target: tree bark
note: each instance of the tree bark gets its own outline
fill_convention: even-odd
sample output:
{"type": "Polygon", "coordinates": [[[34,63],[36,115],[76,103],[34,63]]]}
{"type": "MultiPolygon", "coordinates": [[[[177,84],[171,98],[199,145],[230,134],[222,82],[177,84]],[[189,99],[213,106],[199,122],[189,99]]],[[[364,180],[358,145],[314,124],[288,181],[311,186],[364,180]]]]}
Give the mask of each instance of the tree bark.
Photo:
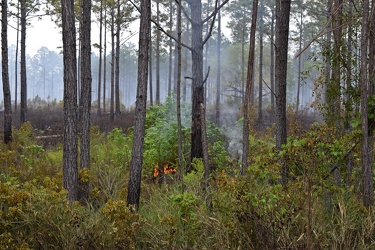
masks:
{"type": "MultiPolygon", "coordinates": [[[[90,167],[90,123],[91,101],[92,78],[91,71],[91,0],[82,0],[82,15],[81,38],[81,56],[82,60],[81,65],[81,81],[82,117],[81,147],[80,156],[80,167],[81,169],[90,167]]],[[[79,195],[79,199],[84,203],[88,201],[89,195],[89,182],[83,182],[80,180],[79,195]]]]}
{"type": "Polygon", "coordinates": [[[372,140],[370,140],[370,136],[369,129],[370,129],[368,119],[368,99],[369,93],[368,63],[368,56],[367,52],[368,48],[368,42],[369,8],[369,0],[364,0],[363,3],[362,21],[361,40],[361,60],[360,75],[361,97],[361,111],[362,115],[361,119],[362,123],[362,146],[361,150],[362,170],[363,201],[365,207],[370,207],[373,203],[373,175],[372,171],[373,153],[372,151],[369,151],[372,147],[369,145],[372,140]]]}
{"type": "MultiPolygon", "coordinates": [[[[155,102],[156,100],[156,105],[159,105],[160,103],[160,29],[157,29],[156,34],[156,60],[155,64],[156,68],[156,80],[155,78],[156,84],[156,95],[155,102]]],[[[156,0],[157,21],[156,19],[156,21],[158,25],[160,25],[160,21],[159,0],[156,0]]]]}
{"type": "MultiPolygon", "coordinates": [[[[290,11],[291,0],[276,0],[276,42],[275,53],[276,57],[275,66],[275,73],[276,107],[276,146],[277,150],[281,151],[283,144],[286,144],[287,140],[286,106],[286,90],[287,80],[288,46],[289,25],[290,11]]],[[[289,170],[287,164],[283,161],[281,171],[282,179],[282,183],[285,185],[288,181],[289,170]]]]}
{"type": "Polygon", "coordinates": [[[248,63],[247,76],[245,92],[244,111],[243,109],[244,114],[243,133],[243,149],[242,162],[240,170],[240,174],[243,175],[245,170],[248,166],[249,142],[249,135],[250,117],[249,113],[251,92],[253,92],[252,88],[253,84],[252,83],[254,79],[253,74],[254,76],[254,65],[255,43],[255,37],[257,18],[258,0],[254,0],[253,2],[252,15],[249,50],[248,63]]]}
{"type": "Polygon", "coordinates": [[[264,8],[263,3],[260,4],[259,19],[259,77],[258,81],[259,85],[258,102],[258,128],[262,130],[263,124],[263,112],[262,108],[263,100],[263,28],[263,16],[264,8]]]}
{"type": "MultiPolygon", "coordinates": [[[[192,68],[192,121],[191,144],[191,161],[195,158],[203,158],[202,137],[201,125],[200,110],[200,104],[204,102],[204,95],[203,72],[203,46],[202,31],[203,27],[202,18],[202,5],[200,0],[189,0],[188,3],[190,7],[191,13],[192,34],[191,39],[192,68]]],[[[191,167],[188,167],[187,171],[191,171],[191,167]]]]}
{"type": "Polygon", "coordinates": [[[115,84],[115,32],[114,28],[115,24],[115,13],[114,6],[112,6],[111,9],[111,76],[110,95],[110,120],[113,121],[114,121],[114,112],[115,84]]]}
{"type": "Polygon", "coordinates": [[[274,27],[275,15],[275,11],[274,7],[272,7],[271,12],[271,31],[270,42],[271,46],[270,51],[270,76],[271,102],[271,110],[273,115],[275,111],[275,65],[275,61],[274,56],[275,58],[275,51],[274,53],[275,48],[274,37],[274,27]]]}
{"type": "MultiPolygon", "coordinates": [[[[215,121],[217,126],[219,127],[220,125],[220,97],[221,77],[221,12],[219,9],[218,14],[218,32],[217,51],[217,72],[216,91],[216,114],[215,121]]],[[[220,5],[220,0],[218,1],[218,5],[220,5]]]]}
{"type": "Polygon", "coordinates": [[[99,36],[99,57],[98,76],[98,85],[97,89],[98,103],[97,115],[100,116],[101,116],[101,88],[102,70],[102,38],[103,20],[103,0],[100,0],[100,13],[99,36]]]}
{"type": "Polygon", "coordinates": [[[1,40],[2,62],[2,79],[3,87],[4,109],[4,143],[8,143],[12,141],[12,118],[11,99],[10,86],[9,81],[8,58],[8,42],[7,38],[8,34],[7,28],[8,22],[8,5],[7,0],[2,0],[1,19],[1,40]]]}
{"type": "Polygon", "coordinates": [[[116,59],[115,66],[115,116],[119,116],[121,112],[120,107],[120,78],[119,80],[120,74],[120,39],[121,25],[122,21],[121,4],[120,0],[117,0],[116,30],[116,50],[115,61],[116,59]]]}
{"type": "Polygon", "coordinates": [[[27,85],[26,80],[27,82],[26,71],[26,0],[20,0],[21,14],[21,68],[20,66],[21,73],[21,94],[20,115],[20,123],[22,124],[24,123],[26,119],[27,105],[27,85]]]}
{"type": "Polygon", "coordinates": [[[148,63],[149,41],[151,21],[151,5],[150,0],[141,0],[141,16],[140,21],[139,44],[138,71],[138,80],[137,93],[136,106],[135,119],[134,136],[129,180],[128,187],[127,205],[138,212],[139,206],[140,195],[141,189],[141,180],[142,164],[145,129],[146,108],[147,98],[147,89],[148,63]]]}
{"type": "Polygon", "coordinates": [[[76,32],[75,25],[74,4],[74,0],[61,0],[62,12],[62,29],[64,70],[64,130],[63,163],[63,187],[68,190],[67,200],[72,201],[78,200],[78,164],[77,159],[78,155],[77,144],[77,70],[76,47],[76,32]]]}

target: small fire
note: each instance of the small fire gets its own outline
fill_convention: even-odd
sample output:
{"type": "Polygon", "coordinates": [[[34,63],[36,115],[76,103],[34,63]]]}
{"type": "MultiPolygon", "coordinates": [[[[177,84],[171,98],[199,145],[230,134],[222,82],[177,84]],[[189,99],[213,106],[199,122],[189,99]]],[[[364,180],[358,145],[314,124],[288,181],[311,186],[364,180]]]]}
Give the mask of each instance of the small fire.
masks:
{"type": "Polygon", "coordinates": [[[164,164],[164,167],[160,174],[158,163],[157,162],[154,168],[153,175],[155,177],[156,177],[160,175],[161,174],[172,174],[177,172],[177,170],[175,168],[171,167],[167,164],[164,164]]]}
{"type": "Polygon", "coordinates": [[[169,165],[167,164],[165,164],[164,167],[164,174],[169,174],[176,173],[177,171],[175,168],[167,166],[169,165]]]}

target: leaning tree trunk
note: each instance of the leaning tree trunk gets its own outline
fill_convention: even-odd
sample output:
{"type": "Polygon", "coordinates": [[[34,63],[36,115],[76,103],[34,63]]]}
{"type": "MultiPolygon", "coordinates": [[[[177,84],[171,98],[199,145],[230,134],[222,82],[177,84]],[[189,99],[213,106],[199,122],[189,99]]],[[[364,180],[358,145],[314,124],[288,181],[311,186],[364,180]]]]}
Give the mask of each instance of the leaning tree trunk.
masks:
{"type": "Polygon", "coordinates": [[[8,23],[7,19],[8,15],[7,9],[8,11],[8,5],[7,0],[2,0],[1,19],[1,39],[2,61],[2,80],[3,86],[4,108],[4,143],[9,143],[12,139],[12,120],[11,99],[10,86],[9,82],[8,59],[8,48],[7,33],[8,35],[7,28],[8,23]]]}
{"type": "Polygon", "coordinates": [[[74,0],[61,0],[62,12],[62,25],[63,51],[64,73],[64,127],[63,160],[63,187],[68,190],[67,198],[70,202],[78,200],[78,164],[77,160],[78,154],[77,143],[78,139],[77,130],[77,70],[76,47],[76,32],[75,25],[74,4],[74,0]]]}
{"type": "Polygon", "coordinates": [[[140,194],[141,190],[141,182],[142,164],[144,140],[147,96],[148,59],[150,27],[151,25],[151,5],[150,0],[141,0],[141,13],[140,24],[139,41],[138,74],[138,79],[136,103],[134,135],[132,154],[128,187],[127,205],[132,208],[138,211],[139,207],[140,194]]]}
{"type": "Polygon", "coordinates": [[[252,21],[251,23],[250,38],[249,51],[248,62],[247,77],[245,91],[245,96],[243,105],[244,107],[243,139],[243,149],[242,162],[240,170],[241,175],[243,175],[245,170],[248,165],[249,141],[249,135],[250,117],[249,113],[250,103],[250,98],[252,91],[253,93],[252,86],[253,86],[252,82],[254,79],[253,75],[254,73],[254,64],[255,42],[255,35],[257,18],[258,0],[254,0],[253,3],[252,21]]]}

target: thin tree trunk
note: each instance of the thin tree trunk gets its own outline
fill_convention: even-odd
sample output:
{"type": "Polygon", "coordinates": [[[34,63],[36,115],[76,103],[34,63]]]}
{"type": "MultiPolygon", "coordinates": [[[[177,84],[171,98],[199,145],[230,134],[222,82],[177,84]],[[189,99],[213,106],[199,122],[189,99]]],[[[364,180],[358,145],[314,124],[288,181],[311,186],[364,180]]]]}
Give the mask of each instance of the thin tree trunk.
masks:
{"type": "Polygon", "coordinates": [[[204,108],[204,106],[202,102],[200,105],[201,118],[202,130],[202,135],[203,153],[204,173],[203,188],[205,196],[206,203],[206,207],[208,208],[212,208],[212,201],[210,187],[209,178],[210,180],[210,169],[209,162],[208,147],[206,129],[205,106],[204,108]]]}
{"type": "Polygon", "coordinates": [[[120,56],[120,40],[121,24],[122,20],[121,15],[122,17],[121,10],[121,4],[120,0],[117,1],[117,5],[116,31],[116,50],[115,61],[116,59],[115,66],[115,116],[119,116],[121,112],[120,107],[120,56]]]}
{"type": "Polygon", "coordinates": [[[141,16],[140,23],[139,42],[138,77],[136,108],[135,117],[134,136],[129,180],[128,187],[127,205],[138,212],[141,190],[141,181],[142,165],[143,151],[145,128],[146,109],[147,97],[147,88],[148,66],[149,39],[151,22],[151,5],[150,0],[141,0],[141,16]]]}
{"type": "MultiPolygon", "coordinates": [[[[219,10],[218,13],[218,32],[217,51],[217,72],[216,91],[216,118],[215,116],[217,126],[220,126],[220,97],[221,77],[221,10],[219,10]]],[[[220,5],[220,0],[218,0],[218,5],[220,5]]]]}
{"type": "MultiPolygon", "coordinates": [[[[156,34],[156,76],[156,104],[159,105],[160,103],[160,29],[157,29],[156,34]]],[[[156,21],[159,26],[160,24],[160,17],[159,4],[159,0],[156,0],[156,3],[157,19],[156,21]]]]}
{"type": "Polygon", "coordinates": [[[114,107],[115,89],[115,33],[114,28],[115,22],[114,17],[115,19],[115,14],[114,7],[111,7],[111,75],[110,102],[110,120],[113,121],[114,121],[114,107]]]}
{"type": "Polygon", "coordinates": [[[258,0],[254,0],[253,2],[252,15],[249,50],[248,63],[247,76],[245,92],[245,101],[243,105],[244,107],[244,112],[243,135],[243,149],[242,162],[240,170],[241,175],[243,175],[245,170],[248,166],[249,142],[249,135],[250,117],[249,113],[250,103],[250,96],[253,91],[251,87],[254,84],[250,83],[254,80],[253,73],[254,75],[254,65],[255,43],[255,37],[257,18],[258,0]]]}
{"type": "MultiPolygon", "coordinates": [[[[172,90],[172,63],[173,65],[172,58],[173,58],[172,51],[172,44],[173,46],[172,38],[170,38],[169,41],[169,61],[168,78],[168,95],[172,90]]],[[[169,21],[169,28],[172,33],[173,22],[172,18],[173,10],[172,0],[170,0],[170,4],[169,21]]]]}
{"type": "Polygon", "coordinates": [[[184,172],[182,161],[183,161],[182,144],[181,127],[181,104],[180,106],[181,100],[181,76],[182,48],[182,43],[181,38],[182,30],[181,19],[182,5],[181,1],[178,2],[177,15],[177,28],[178,50],[178,55],[177,84],[177,91],[176,95],[177,95],[176,99],[177,107],[177,118],[178,132],[177,130],[178,136],[178,166],[181,184],[183,180],[182,176],[184,172]]]}
{"type": "Polygon", "coordinates": [[[149,82],[150,102],[150,106],[153,106],[153,84],[152,67],[152,30],[150,33],[150,38],[149,55],[149,82]]]}
{"type": "MultiPolygon", "coordinates": [[[[105,10],[104,19],[104,51],[103,55],[104,59],[103,64],[103,112],[106,113],[106,88],[107,62],[107,30],[106,23],[107,13],[105,10]]],[[[103,0],[105,1],[107,0],[103,0]]]]}
{"type": "MultiPolygon", "coordinates": [[[[301,54],[298,58],[298,68],[297,85],[296,103],[296,113],[298,114],[300,102],[300,94],[301,76],[301,54]]],[[[301,7],[300,20],[300,28],[299,33],[300,31],[299,42],[299,51],[303,50],[302,49],[302,41],[303,23],[303,11],[301,7]]]]}
{"type": "Polygon", "coordinates": [[[100,0],[100,13],[99,36],[99,57],[98,76],[98,85],[97,89],[98,93],[98,104],[97,115],[100,116],[101,116],[101,91],[102,65],[102,38],[103,20],[103,1],[105,0],[100,0]]]}
{"type": "Polygon", "coordinates": [[[258,81],[259,85],[258,108],[258,128],[262,130],[263,124],[263,112],[262,108],[263,100],[263,16],[264,8],[263,3],[260,4],[259,23],[259,77],[258,81]]]}
{"type": "Polygon", "coordinates": [[[8,34],[7,30],[8,20],[8,5],[7,0],[2,0],[1,19],[1,40],[2,62],[2,79],[3,87],[4,109],[4,143],[8,143],[12,141],[12,118],[11,99],[10,86],[9,81],[8,58],[8,42],[7,38],[8,34]]]}
{"type": "Polygon", "coordinates": [[[275,12],[275,8],[273,7],[271,11],[272,16],[271,17],[271,33],[270,42],[271,46],[270,51],[270,61],[271,59],[270,66],[270,77],[271,101],[271,109],[273,115],[275,111],[275,66],[275,58],[274,60],[275,53],[274,51],[275,47],[274,38],[274,30],[275,12]]]}
{"type": "MultiPolygon", "coordinates": [[[[14,94],[15,98],[15,104],[14,102],[15,108],[15,112],[17,112],[18,102],[18,65],[18,61],[19,43],[19,38],[20,20],[21,19],[17,18],[17,30],[16,28],[17,35],[16,42],[15,61],[15,90],[14,94]]],[[[17,15],[19,18],[20,10],[20,1],[17,1],[17,15]]]]}
{"type": "Polygon", "coordinates": [[[26,118],[25,118],[27,110],[27,85],[26,80],[27,82],[26,75],[26,0],[22,0],[20,1],[21,13],[21,92],[20,123],[22,124],[24,123],[26,118]]]}

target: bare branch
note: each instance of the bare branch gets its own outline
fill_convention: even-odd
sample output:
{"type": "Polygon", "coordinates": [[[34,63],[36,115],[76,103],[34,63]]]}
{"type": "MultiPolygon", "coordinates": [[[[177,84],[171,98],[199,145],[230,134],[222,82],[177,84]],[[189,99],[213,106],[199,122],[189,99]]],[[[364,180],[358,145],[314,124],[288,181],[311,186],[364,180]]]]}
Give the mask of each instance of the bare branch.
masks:
{"type": "Polygon", "coordinates": [[[216,15],[218,11],[219,10],[227,3],[228,3],[229,0],[225,0],[223,3],[222,2],[218,8],[216,8],[217,4],[218,1],[216,0],[215,7],[214,13],[213,11],[208,17],[207,17],[201,22],[204,23],[206,22],[213,17],[216,16],[216,15]]]}
{"type": "MultiPolygon", "coordinates": [[[[174,36],[170,34],[161,27],[155,20],[151,19],[151,22],[161,31],[167,36],[172,39],[176,42],[178,42],[178,39],[174,37],[174,36]]],[[[139,13],[140,13],[140,11],[139,7],[135,5],[135,3],[131,0],[128,1],[136,8],[139,13]]],[[[190,50],[191,52],[192,48],[191,47],[183,43],[181,43],[182,46],[190,50]]]]}
{"type": "MultiPolygon", "coordinates": [[[[192,21],[184,7],[181,5],[181,9],[185,16],[191,24],[192,21]]],[[[177,4],[179,4],[179,0],[175,0],[177,4]]]]}
{"type": "Polygon", "coordinates": [[[202,83],[201,87],[205,84],[208,78],[210,71],[210,66],[208,66],[208,70],[204,79],[202,83]]]}

